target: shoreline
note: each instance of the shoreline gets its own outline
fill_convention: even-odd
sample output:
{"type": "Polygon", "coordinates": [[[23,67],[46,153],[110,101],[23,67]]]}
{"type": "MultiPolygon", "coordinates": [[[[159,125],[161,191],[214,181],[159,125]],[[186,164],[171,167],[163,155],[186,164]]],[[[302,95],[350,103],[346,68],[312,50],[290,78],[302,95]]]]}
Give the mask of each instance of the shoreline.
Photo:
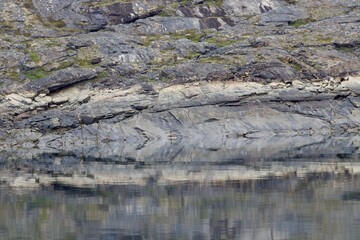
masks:
{"type": "Polygon", "coordinates": [[[299,157],[314,159],[331,156],[340,162],[347,158],[357,161],[359,145],[358,133],[360,129],[360,13],[359,5],[352,0],[336,2],[320,1],[248,0],[240,1],[181,1],[171,0],[167,2],[134,0],[129,2],[88,0],[51,1],[37,0],[28,1],[4,0],[0,10],[2,26],[0,33],[0,162],[5,169],[24,169],[37,173],[37,168],[50,171],[59,156],[59,167],[70,168],[82,162],[109,162],[124,165],[154,164],[159,161],[182,162],[196,161],[214,164],[271,160],[284,160],[299,157]]]}
{"type": "Polygon", "coordinates": [[[115,165],[100,163],[91,163],[74,165],[70,170],[70,167],[62,169],[62,173],[55,173],[51,174],[40,171],[31,173],[24,171],[13,172],[10,170],[1,170],[1,186],[13,189],[35,189],[56,186],[79,188],[96,188],[100,186],[122,186],[126,185],[143,186],[154,184],[161,186],[183,184],[197,184],[206,185],[219,184],[277,179],[277,180],[294,179],[305,179],[311,176],[330,176],[355,177],[360,175],[360,162],[338,162],[334,160],[333,161],[311,162],[298,162],[291,161],[286,163],[276,162],[268,162],[262,166],[253,166],[229,165],[225,166],[207,165],[198,166],[190,163],[184,164],[156,164],[146,167],[137,167],[133,165],[115,165]]]}
{"type": "Polygon", "coordinates": [[[104,147],[105,151],[97,153],[93,156],[101,155],[105,158],[112,155],[113,150],[130,148],[127,152],[136,151],[153,151],[173,144],[195,146],[201,144],[216,149],[231,143],[264,138],[277,137],[329,137],[357,135],[360,125],[360,96],[360,78],[351,76],[341,81],[327,81],[308,84],[293,83],[292,85],[274,82],[270,84],[248,83],[234,81],[222,82],[203,82],[170,86],[163,88],[151,87],[151,91],[145,91],[143,86],[138,85],[128,89],[96,90],[81,89],[74,87],[52,94],[28,98],[21,94],[9,94],[0,104],[0,111],[9,113],[13,112],[14,116],[2,116],[2,124],[0,150],[5,153],[19,152],[12,159],[32,157],[45,153],[67,152],[80,156],[88,149],[104,147]],[[20,156],[24,151],[26,155],[20,156]]]}

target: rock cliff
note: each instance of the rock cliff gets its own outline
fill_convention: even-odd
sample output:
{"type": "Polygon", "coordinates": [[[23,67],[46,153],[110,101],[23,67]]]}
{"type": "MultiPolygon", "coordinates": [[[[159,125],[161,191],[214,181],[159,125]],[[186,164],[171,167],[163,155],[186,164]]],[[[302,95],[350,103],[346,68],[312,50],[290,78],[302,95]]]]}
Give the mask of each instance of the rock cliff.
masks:
{"type": "MultiPolygon", "coordinates": [[[[317,144],[327,142],[337,143],[346,136],[355,156],[358,148],[357,133],[360,126],[360,3],[355,0],[318,1],[276,0],[192,0],[101,0],[1,0],[0,9],[0,149],[2,162],[48,159],[50,155],[69,156],[90,160],[109,160],[128,164],[161,161],[215,160],[222,157],[226,160],[247,159],[259,160],[276,156],[291,157],[300,149],[310,148],[308,157],[319,156],[317,144]]],[[[331,147],[320,147],[331,152],[331,147]]]]}

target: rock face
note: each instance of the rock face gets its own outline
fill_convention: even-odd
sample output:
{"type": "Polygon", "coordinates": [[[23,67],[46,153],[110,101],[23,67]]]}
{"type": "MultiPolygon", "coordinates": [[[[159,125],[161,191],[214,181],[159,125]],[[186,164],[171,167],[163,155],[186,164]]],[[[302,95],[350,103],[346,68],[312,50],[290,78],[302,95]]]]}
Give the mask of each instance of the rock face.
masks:
{"type": "MultiPolygon", "coordinates": [[[[207,83],[203,82],[173,85],[166,87],[154,85],[137,85],[125,90],[115,89],[91,90],[84,88],[73,87],[46,94],[42,93],[33,98],[15,93],[8,95],[1,105],[1,111],[12,115],[12,121],[4,115],[2,120],[3,141],[0,148],[9,159],[26,158],[36,158],[45,153],[63,153],[91,158],[122,159],[134,159],[138,161],[155,161],[159,154],[169,148],[194,148],[219,150],[226,148],[236,149],[248,146],[249,142],[272,138],[301,136],[306,138],[325,139],[330,136],[353,135],[359,130],[360,111],[358,109],[360,99],[357,94],[359,78],[350,76],[348,80],[338,81],[317,82],[306,84],[294,81],[293,85],[281,83],[262,84],[258,83],[233,81],[207,83]]],[[[254,159],[259,159],[265,156],[258,152],[254,154],[254,159]]],[[[188,155],[181,156],[185,162],[188,155]]],[[[246,152],[241,157],[249,157],[246,152]]],[[[267,143],[263,142],[262,144],[265,148],[267,143]]],[[[164,152],[164,157],[170,158],[164,152]]]]}
{"type": "MultiPolygon", "coordinates": [[[[220,0],[210,1],[124,1],[57,0],[51,1],[35,0],[26,2],[2,0],[1,12],[0,65],[2,92],[6,93],[18,91],[18,87],[54,75],[59,71],[79,71],[79,67],[95,71],[99,81],[92,81],[89,85],[101,87],[126,86],[144,82],[164,82],[169,83],[190,82],[202,80],[226,80],[231,79],[269,83],[276,80],[287,82],[297,79],[304,81],[322,80],[336,77],[359,71],[359,8],[357,2],[351,0],[335,1],[287,1],[283,0],[245,1],[220,0]]],[[[73,79],[66,84],[75,83],[79,80],[73,79]]]]}
{"type": "Polygon", "coordinates": [[[284,0],[234,1],[230,0],[198,1],[147,1],[45,0],[17,1],[1,0],[0,9],[0,126],[0,158],[1,162],[44,158],[54,155],[96,160],[103,159],[125,163],[154,162],[164,160],[185,162],[189,160],[242,159],[260,160],[265,157],[290,156],[300,147],[316,145],[331,137],[354,136],[359,131],[360,120],[360,13],[359,4],[354,0],[330,1],[294,1],[284,0]]]}

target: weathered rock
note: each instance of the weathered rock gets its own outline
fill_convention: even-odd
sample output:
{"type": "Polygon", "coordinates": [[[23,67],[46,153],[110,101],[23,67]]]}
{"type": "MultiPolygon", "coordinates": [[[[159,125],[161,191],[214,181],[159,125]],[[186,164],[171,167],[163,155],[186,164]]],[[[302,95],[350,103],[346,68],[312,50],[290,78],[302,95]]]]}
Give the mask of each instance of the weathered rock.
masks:
{"type": "MultiPolygon", "coordinates": [[[[77,66],[95,69],[99,72],[107,72],[107,77],[100,85],[127,85],[135,83],[142,79],[157,81],[166,79],[161,73],[172,71],[183,72],[184,61],[195,62],[194,67],[188,71],[202,76],[199,69],[206,68],[208,63],[215,63],[223,66],[223,70],[229,78],[240,77],[247,80],[268,82],[281,79],[288,82],[295,78],[303,80],[322,79],[338,76],[345,72],[357,71],[359,63],[358,26],[359,14],[352,1],[328,4],[322,2],[254,1],[235,2],[231,1],[180,4],[176,2],[165,6],[161,1],[134,1],[125,3],[76,0],[68,1],[47,1],[37,0],[30,4],[19,2],[19,8],[7,1],[1,11],[6,27],[1,42],[4,69],[0,69],[2,76],[1,81],[7,92],[15,91],[23,80],[33,81],[60,70],[77,66]],[[229,73],[230,69],[246,69],[237,76],[233,70],[229,73]],[[266,23],[282,23],[281,27],[266,23]],[[97,32],[92,33],[84,32],[84,29],[97,32]],[[319,8],[328,9],[318,13],[319,8]]],[[[218,80],[218,74],[209,74],[204,80],[218,80]]],[[[186,77],[184,81],[195,81],[200,78],[186,77]]]]}
{"type": "MultiPolygon", "coordinates": [[[[326,1],[288,1],[282,0],[232,1],[161,1],[134,1],[52,0],[15,1],[5,0],[0,5],[0,94],[1,160],[25,160],[53,154],[72,155],[76,158],[120,160],[126,163],[155,161],[167,158],[180,162],[190,158],[213,159],[261,159],[268,155],[282,155],[281,151],[270,152],[282,145],[277,142],[282,137],[300,137],[305,146],[319,143],[331,136],[342,136],[357,133],[360,126],[358,109],[360,52],[359,47],[360,19],[358,3],[352,0],[326,1]],[[266,151],[258,153],[256,147],[266,147],[263,137],[274,143],[266,151]]],[[[300,146],[294,141],[288,140],[293,150],[300,146]]],[[[18,182],[26,184],[26,177],[18,182]]]]}
{"type": "Polygon", "coordinates": [[[275,8],[268,11],[267,12],[265,7],[262,8],[262,12],[265,12],[261,15],[261,19],[260,24],[266,24],[270,23],[281,24],[286,24],[294,22],[297,20],[302,19],[307,19],[308,15],[302,10],[294,5],[290,5],[288,6],[284,6],[275,8]]]}
{"type": "Polygon", "coordinates": [[[237,1],[225,0],[224,3],[224,8],[236,16],[239,16],[253,14],[260,14],[269,11],[273,9],[278,5],[278,1],[268,0],[264,0],[248,1],[249,0],[239,2],[237,1]]]}
{"type": "MultiPolygon", "coordinates": [[[[87,156],[91,158],[98,158],[100,155],[105,158],[115,158],[120,156],[113,153],[118,147],[125,147],[131,152],[136,150],[146,155],[160,149],[167,148],[168,144],[175,143],[181,146],[196,146],[200,143],[210,149],[220,149],[226,145],[237,144],[241,145],[249,139],[271,137],[310,136],[318,136],[325,137],[335,135],[348,134],[358,130],[360,126],[359,113],[353,97],[349,96],[351,91],[341,93],[323,89],[321,84],[313,87],[316,91],[310,90],[306,87],[301,89],[284,84],[277,84],[275,88],[271,86],[258,83],[244,83],[231,81],[207,83],[186,84],[164,87],[153,86],[150,91],[145,91],[141,86],[127,90],[95,90],[90,99],[87,93],[78,93],[80,97],[68,98],[69,103],[64,102],[62,108],[33,113],[28,116],[22,116],[21,112],[16,113],[22,118],[11,124],[7,122],[4,128],[28,129],[43,135],[34,146],[29,146],[30,151],[26,153],[38,154],[42,152],[70,152],[75,155],[84,154],[77,149],[87,149],[87,156]],[[81,104],[74,108],[73,103],[81,104]],[[101,152],[98,147],[99,142],[101,146],[101,152]]],[[[22,138],[18,138],[15,130],[6,138],[11,138],[13,142],[23,142],[22,138]]],[[[26,106],[34,103],[22,100],[22,104],[26,106]]],[[[131,156],[132,158],[143,162],[142,158],[131,156]]],[[[42,95],[34,100],[48,98],[42,95]]],[[[28,112],[27,108],[23,107],[22,112],[28,112]]],[[[56,96],[47,101],[53,102],[56,96]]],[[[10,148],[17,152],[18,147],[10,148]]],[[[1,106],[6,109],[6,104],[1,106]]]]}
{"type": "Polygon", "coordinates": [[[96,73],[94,70],[90,70],[77,68],[69,68],[55,72],[49,76],[40,79],[35,82],[31,82],[26,85],[25,88],[28,91],[32,91],[37,92],[44,91],[44,90],[49,92],[63,88],[68,87],[68,86],[82,81],[89,80],[96,77],[96,73]]]}
{"type": "Polygon", "coordinates": [[[341,86],[349,89],[357,95],[359,95],[360,93],[360,78],[358,77],[348,76],[346,80],[341,83],[341,86]]]}
{"type": "Polygon", "coordinates": [[[137,30],[141,32],[139,33],[146,34],[163,34],[176,33],[177,31],[192,30],[200,30],[201,26],[200,27],[200,22],[198,18],[194,18],[172,17],[153,17],[155,18],[141,20],[137,21],[137,30]]]}

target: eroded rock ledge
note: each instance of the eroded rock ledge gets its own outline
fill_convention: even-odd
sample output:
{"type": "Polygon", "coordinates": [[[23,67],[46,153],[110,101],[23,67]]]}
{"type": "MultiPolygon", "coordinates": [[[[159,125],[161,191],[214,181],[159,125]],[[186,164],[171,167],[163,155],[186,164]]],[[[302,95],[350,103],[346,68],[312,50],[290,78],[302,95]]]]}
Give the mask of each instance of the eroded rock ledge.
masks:
{"type": "Polygon", "coordinates": [[[10,94],[5,97],[0,106],[2,112],[9,113],[1,118],[3,128],[1,132],[2,141],[0,145],[4,159],[34,158],[45,153],[58,153],[97,158],[115,159],[115,158],[151,161],[151,155],[160,149],[170,145],[175,145],[213,149],[221,149],[230,145],[237,145],[244,141],[271,137],[316,136],[328,137],[357,134],[360,122],[360,100],[359,96],[360,82],[359,77],[349,76],[345,79],[335,79],[304,84],[298,81],[288,84],[277,82],[266,84],[236,81],[218,82],[201,82],[167,86],[155,85],[137,85],[128,89],[81,89],[75,86],[48,94],[40,94],[31,98],[25,94],[10,94]]]}
{"type": "Polygon", "coordinates": [[[138,85],[125,89],[91,89],[74,86],[45,94],[13,93],[6,96],[0,105],[0,111],[10,113],[1,118],[2,124],[0,149],[3,184],[14,187],[36,187],[61,184],[79,187],[93,187],[99,184],[145,184],[156,181],[163,184],[186,181],[206,182],[221,181],[236,181],[272,177],[301,176],[312,173],[347,174],[359,174],[357,161],[359,154],[360,100],[359,95],[360,83],[358,75],[326,81],[318,81],[307,84],[297,81],[287,84],[279,81],[268,84],[236,81],[218,82],[199,82],[166,86],[162,84],[138,85]]]}

